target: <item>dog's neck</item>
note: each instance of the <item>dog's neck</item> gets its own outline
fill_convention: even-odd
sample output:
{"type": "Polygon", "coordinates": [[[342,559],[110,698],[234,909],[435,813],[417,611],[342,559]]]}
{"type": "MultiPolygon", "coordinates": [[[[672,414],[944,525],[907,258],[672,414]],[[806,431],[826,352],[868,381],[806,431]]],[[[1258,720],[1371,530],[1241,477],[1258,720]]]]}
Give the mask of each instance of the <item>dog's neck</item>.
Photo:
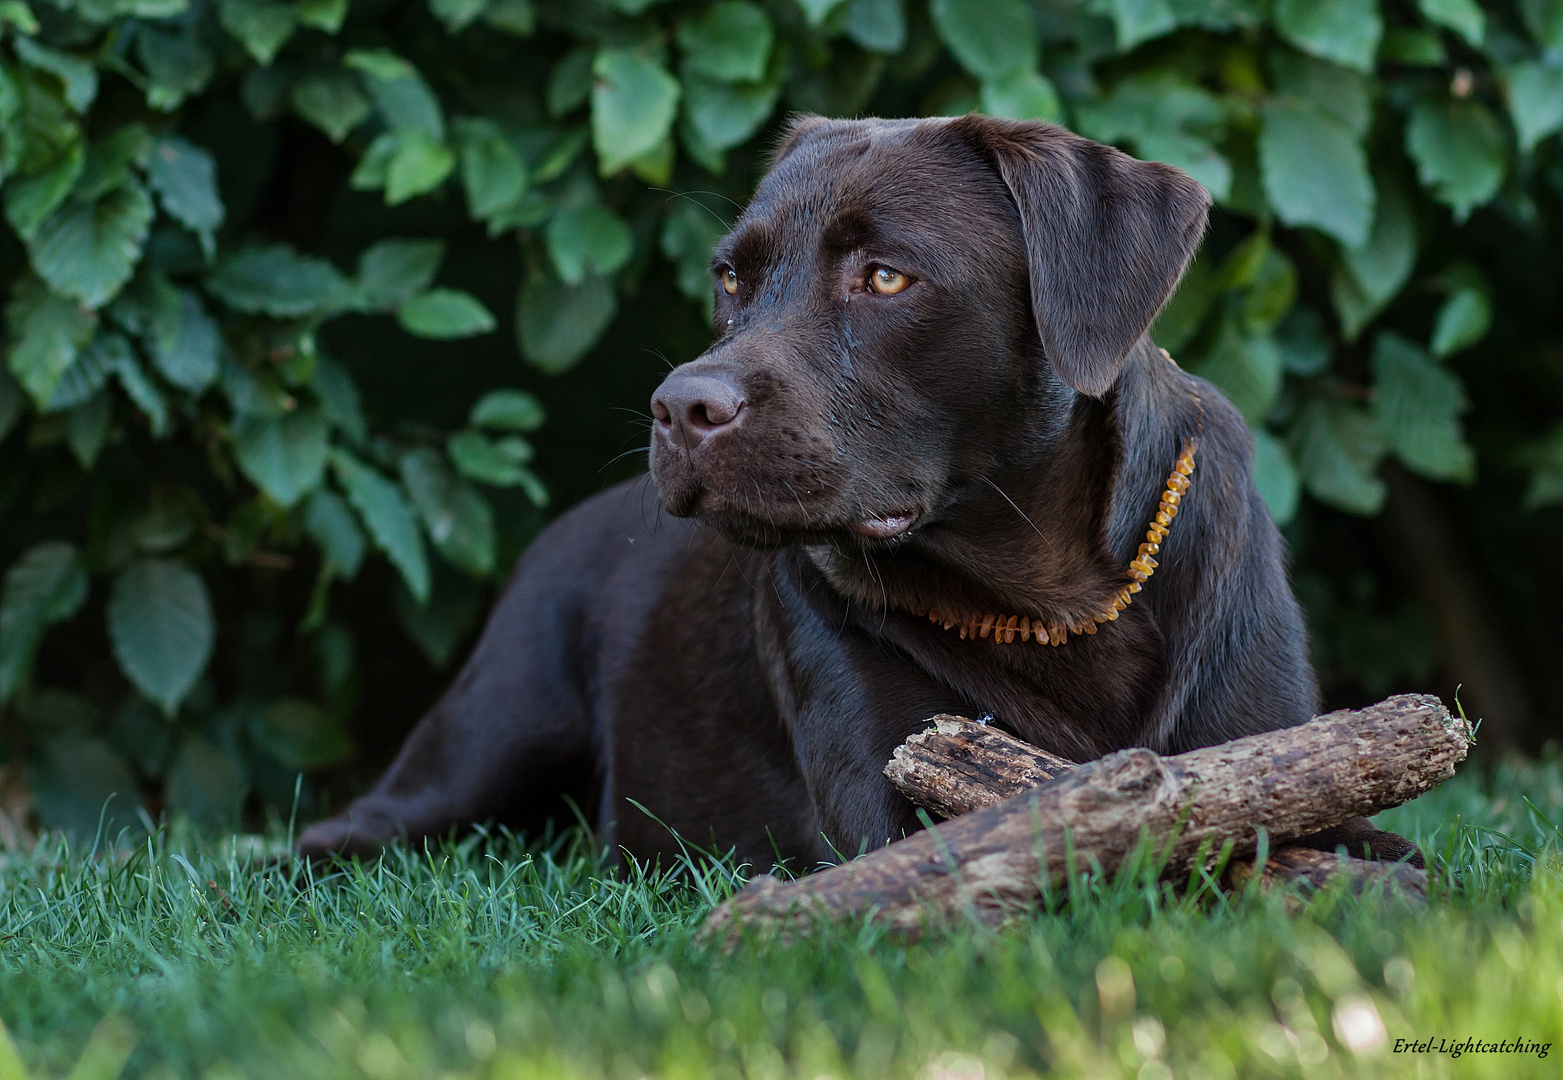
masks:
{"type": "Polygon", "coordinates": [[[974,637],[1000,613],[1013,613],[1053,629],[1093,632],[1105,612],[1121,609],[1154,565],[1125,569],[1141,551],[1167,489],[1181,489],[1179,461],[1198,425],[1198,402],[1190,394],[1191,381],[1144,337],[1131,353],[1118,386],[1102,400],[1076,395],[1056,384],[1039,392],[1070,397],[1063,409],[1034,409],[1031,430],[1005,433],[969,458],[971,472],[953,486],[953,497],[897,548],[876,551],[848,546],[808,548],[809,558],[843,596],[871,611],[894,610],[937,617],[934,622],[968,628],[974,637]],[[1048,431],[1046,417],[1068,416],[1048,431]]]}

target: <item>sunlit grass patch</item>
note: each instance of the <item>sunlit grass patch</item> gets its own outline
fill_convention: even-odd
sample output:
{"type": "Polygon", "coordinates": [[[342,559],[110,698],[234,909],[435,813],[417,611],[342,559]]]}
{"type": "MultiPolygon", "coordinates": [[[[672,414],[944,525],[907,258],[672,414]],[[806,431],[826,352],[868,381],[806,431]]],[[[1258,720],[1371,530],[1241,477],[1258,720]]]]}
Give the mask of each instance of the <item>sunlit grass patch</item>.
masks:
{"type": "Polygon", "coordinates": [[[749,943],[728,956],[694,944],[703,915],[737,883],[728,867],[610,873],[603,855],[575,834],[529,848],[502,834],[315,872],[274,858],[275,838],[213,839],[166,829],[129,846],[80,852],[53,836],[0,865],[0,1010],[32,1079],[66,1075],[106,1016],[134,1047],[125,1076],[442,1078],[703,1076],[976,1078],[1040,1075],[1133,1077],[1555,1075],[1556,1054],[1394,1054],[1395,1040],[1554,1040],[1563,1030],[1563,880],[1556,865],[1563,773],[1556,762],[1469,773],[1379,822],[1417,838],[1435,859],[1433,902],[1422,912],[1391,898],[1324,892],[1298,911],[1280,896],[1173,892],[1131,872],[1058,890],[1045,911],[995,932],[972,926],[910,946],[865,925],[845,925],[796,943],[749,943]]]}

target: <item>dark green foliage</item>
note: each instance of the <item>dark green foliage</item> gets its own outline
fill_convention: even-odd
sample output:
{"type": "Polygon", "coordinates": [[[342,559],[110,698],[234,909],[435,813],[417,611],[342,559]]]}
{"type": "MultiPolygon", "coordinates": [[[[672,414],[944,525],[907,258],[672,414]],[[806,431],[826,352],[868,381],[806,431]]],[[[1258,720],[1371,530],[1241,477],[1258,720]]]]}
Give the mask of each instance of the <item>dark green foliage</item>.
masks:
{"type": "MultiPolygon", "coordinates": [[[[1296,547],[1328,688],[1349,696],[1432,676],[1438,644],[1381,557],[1357,558],[1367,534],[1352,521],[1384,507],[1386,467],[1473,489],[1450,502],[1478,527],[1502,523],[1482,558],[1492,568],[1547,558],[1563,490],[1558,268],[1563,167],[1563,6],[1556,0],[1489,2],[1110,0],[698,0],[13,0],[0,6],[0,154],[7,361],[0,373],[0,756],[32,779],[34,807],[47,825],[95,822],[102,793],[209,818],[292,797],[292,774],[384,752],[438,680],[406,674],[411,648],[449,665],[550,502],[543,475],[569,502],[629,469],[604,465],[637,437],[615,408],[641,408],[661,366],[695,354],[710,301],[709,250],[751,188],[786,112],[949,114],[969,109],[1054,121],[1190,171],[1216,198],[1212,235],[1154,335],[1228,393],[1255,430],[1261,491],[1296,547]],[[82,753],[63,754],[43,701],[69,685],[82,753]],[[365,697],[386,715],[357,721],[365,697]]],[[[1492,572],[1500,611],[1536,597],[1529,569],[1492,572]]]]}

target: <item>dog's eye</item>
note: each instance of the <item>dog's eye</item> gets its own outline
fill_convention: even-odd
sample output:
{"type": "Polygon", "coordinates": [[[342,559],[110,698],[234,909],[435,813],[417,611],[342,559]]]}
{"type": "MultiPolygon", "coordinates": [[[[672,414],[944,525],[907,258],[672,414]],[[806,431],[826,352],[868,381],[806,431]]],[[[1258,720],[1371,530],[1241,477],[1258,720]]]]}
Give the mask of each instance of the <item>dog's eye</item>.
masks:
{"type": "Polygon", "coordinates": [[[731,296],[737,294],[739,287],[739,279],[735,269],[728,268],[723,271],[721,279],[723,288],[726,293],[731,296]]]}
{"type": "Polygon", "coordinates": [[[910,283],[910,279],[904,274],[891,268],[882,266],[874,268],[869,277],[869,284],[873,291],[881,295],[894,295],[904,290],[910,283]]]}

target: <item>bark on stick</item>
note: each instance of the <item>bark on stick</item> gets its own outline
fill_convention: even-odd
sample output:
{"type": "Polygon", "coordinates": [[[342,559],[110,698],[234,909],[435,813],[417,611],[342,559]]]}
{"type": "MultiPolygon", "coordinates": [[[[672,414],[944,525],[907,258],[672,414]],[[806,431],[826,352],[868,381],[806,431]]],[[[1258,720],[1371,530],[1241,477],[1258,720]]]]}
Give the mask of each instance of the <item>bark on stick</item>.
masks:
{"type": "MultiPolygon", "coordinates": [[[[1036,787],[1077,767],[1076,763],[1056,757],[998,728],[942,713],[930,719],[931,729],[911,736],[896,749],[884,772],[889,780],[907,799],[946,820],[988,806],[1036,787]]],[[[1427,889],[1426,870],[1403,864],[1375,862],[1285,843],[1271,850],[1260,872],[1260,888],[1268,889],[1297,884],[1315,890],[1333,879],[1343,880],[1355,892],[1378,886],[1393,887],[1410,900],[1425,900],[1427,889]]],[[[1248,862],[1229,864],[1230,885],[1241,889],[1254,871],[1248,862]]]]}
{"type": "Polygon", "coordinates": [[[1301,726],[1273,731],[1167,758],[1143,749],[1121,751],[1069,771],[1043,785],[787,885],[765,875],[711,913],[703,936],[730,942],[743,927],[805,934],[816,921],[862,915],[908,935],[966,912],[990,923],[1038,903],[1042,880],[1061,885],[1067,872],[1066,833],[1080,868],[1094,863],[1112,874],[1145,835],[1167,854],[1167,872],[1182,873],[1230,839],[1237,859],[1255,852],[1261,827],[1276,844],[1406,802],[1449,778],[1468,751],[1470,728],[1429,695],[1401,695],[1366,709],[1328,714],[1301,726]]]}

